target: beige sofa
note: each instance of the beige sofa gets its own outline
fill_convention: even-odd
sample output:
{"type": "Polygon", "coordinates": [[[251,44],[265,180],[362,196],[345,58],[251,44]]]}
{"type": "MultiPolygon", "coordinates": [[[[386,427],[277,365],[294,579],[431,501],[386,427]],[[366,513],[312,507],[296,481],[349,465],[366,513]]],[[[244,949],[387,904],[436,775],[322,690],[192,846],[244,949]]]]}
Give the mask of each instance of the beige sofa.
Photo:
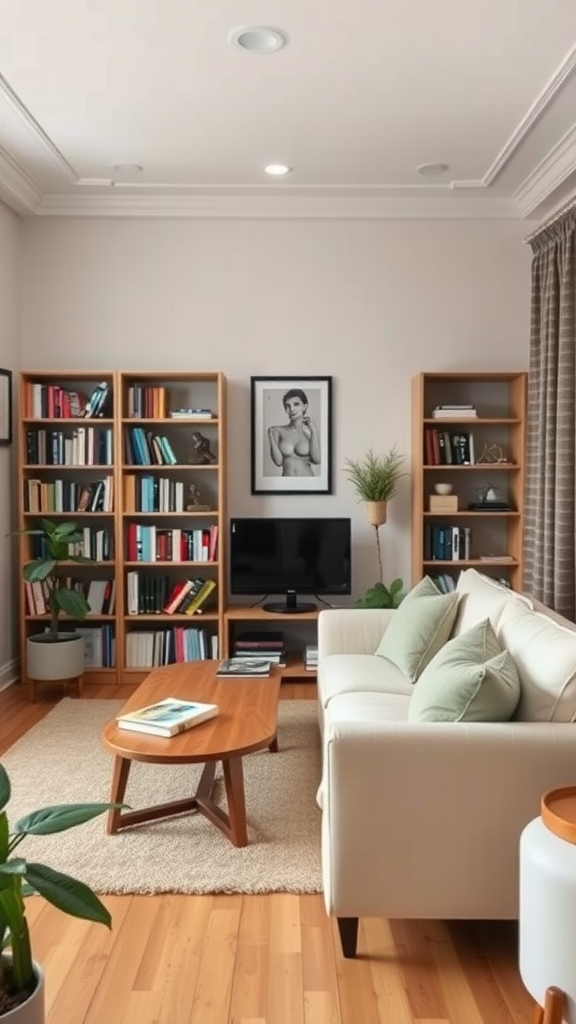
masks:
{"type": "Polygon", "coordinates": [[[452,636],[489,617],[500,642],[512,654],[521,682],[521,699],[512,721],[492,723],[409,723],[408,708],[414,687],[390,661],[373,654],[395,611],[379,610],[328,610],[320,612],[318,687],[320,724],[323,737],[323,776],[318,798],[322,809],[322,867],[326,910],[338,918],[344,956],[355,956],[359,917],[514,919],[518,909],[518,841],[523,826],[539,813],[540,798],[547,789],[576,782],[576,632],[573,624],[472,570],[465,570],[457,581],[458,610],[452,636]]]}

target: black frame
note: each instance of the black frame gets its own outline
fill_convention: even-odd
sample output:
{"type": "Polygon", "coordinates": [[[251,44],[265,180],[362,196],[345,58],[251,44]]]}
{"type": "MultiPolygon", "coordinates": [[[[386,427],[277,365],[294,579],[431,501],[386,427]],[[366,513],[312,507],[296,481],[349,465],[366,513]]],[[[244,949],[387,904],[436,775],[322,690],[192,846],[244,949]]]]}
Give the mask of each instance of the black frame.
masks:
{"type": "Polygon", "coordinates": [[[8,369],[0,368],[0,445],[10,445],[12,442],[12,371],[8,369]]]}
{"type": "Polygon", "coordinates": [[[251,384],[251,494],[332,494],[332,376],[254,376],[250,378],[251,384]],[[306,411],[317,424],[320,447],[320,462],[312,467],[313,475],[283,476],[282,467],[274,464],[271,454],[268,430],[281,417],[286,417],[283,407],[283,397],[289,390],[299,390],[304,392],[308,400],[306,411]]]}

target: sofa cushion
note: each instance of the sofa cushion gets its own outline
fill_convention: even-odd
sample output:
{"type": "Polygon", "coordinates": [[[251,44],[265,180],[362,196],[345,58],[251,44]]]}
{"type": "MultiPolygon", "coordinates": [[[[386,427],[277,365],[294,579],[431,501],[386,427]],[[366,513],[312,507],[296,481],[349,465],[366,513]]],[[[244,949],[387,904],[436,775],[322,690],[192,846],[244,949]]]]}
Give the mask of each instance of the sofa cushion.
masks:
{"type": "Polygon", "coordinates": [[[456,592],[459,596],[458,610],[452,633],[454,637],[467,631],[471,627],[488,618],[496,631],[503,611],[509,602],[515,598],[525,601],[527,607],[532,607],[530,600],[518,594],[494,580],[480,573],[474,569],[467,569],[460,573],[456,587],[456,592]]]}
{"type": "Polygon", "coordinates": [[[458,596],[456,592],[442,594],[429,577],[424,577],[405,597],[389,624],[375,653],[389,660],[412,682],[416,680],[427,664],[449,638],[457,612],[458,596]]]}
{"type": "Polygon", "coordinates": [[[371,654],[350,654],[330,654],[320,660],[318,668],[318,699],[324,709],[333,697],[348,693],[354,694],[360,691],[382,693],[396,693],[410,696],[412,685],[397,667],[387,660],[371,654]]]}
{"type": "Polygon", "coordinates": [[[485,619],[462,634],[448,641],[424,669],[414,688],[409,707],[408,717],[411,722],[491,722],[508,721],[512,716],[520,698],[520,683],[514,662],[508,651],[502,649],[489,619],[485,619]]]}
{"type": "Polygon", "coordinates": [[[526,603],[521,600],[514,600],[504,610],[498,628],[499,641],[509,650],[516,664],[521,684],[521,695],[515,718],[521,721],[537,721],[570,722],[576,718],[576,634],[572,629],[563,627],[546,614],[527,607],[526,603]]]}

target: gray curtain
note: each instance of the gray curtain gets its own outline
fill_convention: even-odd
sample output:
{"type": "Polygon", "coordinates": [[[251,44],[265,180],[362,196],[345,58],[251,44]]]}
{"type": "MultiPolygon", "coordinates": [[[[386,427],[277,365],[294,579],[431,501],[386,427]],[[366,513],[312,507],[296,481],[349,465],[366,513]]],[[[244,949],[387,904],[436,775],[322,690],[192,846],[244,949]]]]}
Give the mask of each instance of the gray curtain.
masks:
{"type": "Polygon", "coordinates": [[[575,436],[576,364],[576,209],[571,209],[530,241],[533,253],[526,468],[525,515],[525,564],[524,589],[573,621],[576,613],[575,560],[575,480],[576,446],[575,436]]]}

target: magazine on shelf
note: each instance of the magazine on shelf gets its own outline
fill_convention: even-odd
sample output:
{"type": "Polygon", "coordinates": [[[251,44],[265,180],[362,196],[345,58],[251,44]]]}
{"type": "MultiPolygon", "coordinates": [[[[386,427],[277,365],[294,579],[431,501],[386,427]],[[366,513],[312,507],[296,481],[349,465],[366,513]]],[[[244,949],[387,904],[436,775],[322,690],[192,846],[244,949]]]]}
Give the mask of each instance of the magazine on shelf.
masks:
{"type": "Polygon", "coordinates": [[[270,675],[270,671],[271,663],[258,658],[229,658],[222,661],[219,666],[216,674],[218,678],[231,678],[266,677],[270,675]]]}
{"type": "Polygon", "coordinates": [[[213,704],[182,700],[177,698],[167,698],[156,703],[117,717],[117,726],[122,729],[151,734],[167,738],[186,730],[217,715],[218,711],[217,705],[213,704]]]}

